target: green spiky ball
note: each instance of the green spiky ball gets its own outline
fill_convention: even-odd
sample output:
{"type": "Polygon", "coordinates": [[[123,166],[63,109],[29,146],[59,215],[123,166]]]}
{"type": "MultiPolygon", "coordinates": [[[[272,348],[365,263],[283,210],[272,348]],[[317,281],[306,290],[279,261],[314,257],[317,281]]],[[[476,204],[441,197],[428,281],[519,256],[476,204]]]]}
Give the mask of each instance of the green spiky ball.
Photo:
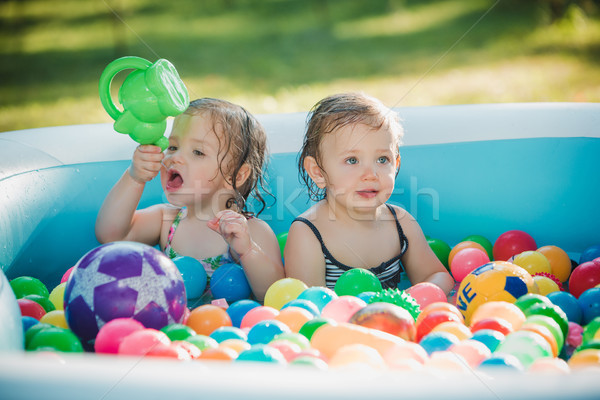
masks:
{"type": "Polygon", "coordinates": [[[411,295],[402,290],[396,289],[385,289],[372,296],[369,300],[369,304],[377,302],[384,302],[394,304],[403,308],[409,312],[413,317],[416,320],[421,311],[419,304],[416,301],[411,295]]]}

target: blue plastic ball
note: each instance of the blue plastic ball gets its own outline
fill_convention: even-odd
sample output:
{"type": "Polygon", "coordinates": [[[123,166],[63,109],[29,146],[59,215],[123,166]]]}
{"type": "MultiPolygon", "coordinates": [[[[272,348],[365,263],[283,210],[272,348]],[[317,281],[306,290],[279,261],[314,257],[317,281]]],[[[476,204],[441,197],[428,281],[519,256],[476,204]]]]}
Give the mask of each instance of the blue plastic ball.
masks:
{"type": "Polygon", "coordinates": [[[432,332],[423,337],[419,343],[424,350],[430,355],[437,351],[444,351],[454,344],[458,343],[459,339],[454,335],[450,333],[446,332],[439,331],[437,332],[432,332]]]}
{"type": "Polygon", "coordinates": [[[478,367],[478,369],[489,370],[511,370],[520,372],[524,371],[523,365],[516,356],[508,354],[500,353],[493,353],[491,357],[483,361],[478,367]]]}
{"type": "Polygon", "coordinates": [[[210,337],[214,339],[219,343],[229,339],[239,339],[247,342],[248,337],[246,333],[241,329],[237,327],[229,326],[224,326],[218,328],[210,334],[210,337]]]}
{"type": "Polygon", "coordinates": [[[285,364],[286,361],[282,353],[277,349],[273,347],[267,345],[261,344],[253,345],[250,349],[242,351],[239,355],[234,361],[237,362],[244,362],[248,361],[255,362],[266,362],[280,364],[285,364]]]}
{"type": "Polygon", "coordinates": [[[593,319],[600,316],[600,288],[590,288],[581,294],[578,300],[580,306],[583,314],[582,321],[582,325],[586,325],[590,323],[593,319]]]}
{"type": "Polygon", "coordinates": [[[314,286],[315,287],[310,287],[303,291],[296,299],[306,300],[310,301],[316,305],[320,312],[330,301],[338,297],[338,295],[332,290],[326,287],[314,286]]]}
{"type": "Polygon", "coordinates": [[[316,317],[320,316],[320,311],[317,305],[311,301],[304,299],[299,299],[297,298],[290,301],[284,305],[281,309],[282,310],[287,307],[292,306],[303,308],[307,310],[313,314],[316,317]]]}
{"type": "Polygon", "coordinates": [[[28,331],[27,330],[33,326],[41,322],[30,316],[23,316],[21,317],[22,321],[23,331],[24,333],[28,331]]]}
{"type": "Polygon", "coordinates": [[[240,328],[242,319],[246,314],[247,312],[256,307],[261,305],[256,301],[248,299],[242,299],[244,300],[239,300],[231,304],[226,310],[231,320],[234,327],[240,328]]]}
{"type": "Polygon", "coordinates": [[[569,293],[564,291],[556,291],[548,294],[547,297],[551,302],[561,308],[565,313],[569,321],[574,323],[581,324],[583,316],[583,311],[576,297],[569,293]]]}
{"type": "Polygon", "coordinates": [[[493,329],[480,329],[473,333],[471,339],[478,341],[482,343],[488,347],[492,353],[495,351],[498,346],[504,339],[505,335],[497,330],[493,329]]]}
{"type": "Polygon", "coordinates": [[[237,264],[229,263],[218,267],[214,272],[210,280],[210,287],[212,294],[215,299],[224,298],[229,304],[239,300],[249,298],[252,292],[243,268],[237,264]]]}
{"type": "Polygon", "coordinates": [[[376,292],[368,291],[367,292],[363,292],[358,294],[357,297],[369,304],[372,297],[376,295],[376,292]]]}
{"type": "Polygon", "coordinates": [[[275,320],[264,320],[259,322],[252,327],[248,333],[248,341],[251,345],[262,344],[266,344],[270,342],[276,336],[282,333],[287,333],[292,332],[287,325],[279,321],[275,320]]]}
{"type": "Polygon", "coordinates": [[[200,297],[205,291],[207,283],[207,274],[202,264],[196,258],[185,256],[181,256],[173,259],[173,261],[178,269],[182,276],[186,292],[186,297],[189,299],[194,299],[200,297]]]}
{"type": "Polygon", "coordinates": [[[581,264],[585,262],[591,261],[599,257],[600,257],[600,244],[596,244],[598,245],[593,245],[587,248],[581,253],[580,257],[579,264],[581,264]]]}

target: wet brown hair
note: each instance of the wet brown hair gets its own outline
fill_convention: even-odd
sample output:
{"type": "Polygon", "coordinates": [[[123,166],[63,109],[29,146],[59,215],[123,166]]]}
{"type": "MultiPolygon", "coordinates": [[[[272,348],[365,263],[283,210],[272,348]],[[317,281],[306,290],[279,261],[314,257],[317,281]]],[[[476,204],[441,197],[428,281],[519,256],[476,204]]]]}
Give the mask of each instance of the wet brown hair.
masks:
{"type": "Polygon", "coordinates": [[[310,200],[318,201],[326,197],[325,189],[319,188],[304,169],[304,161],[306,157],[311,156],[316,160],[318,166],[322,171],[321,163],[323,158],[320,147],[321,141],[326,134],[334,133],[338,129],[348,125],[363,124],[375,130],[383,128],[389,129],[393,132],[397,142],[395,148],[399,147],[402,141],[403,130],[397,113],[383,105],[379,100],[363,93],[342,93],[327,97],[319,101],[310,111],[307,118],[307,129],[298,159],[298,165],[300,178],[307,186],[310,200]]]}
{"type": "Polygon", "coordinates": [[[219,155],[231,154],[231,161],[228,165],[224,165],[225,156],[221,157],[219,168],[222,175],[231,177],[231,183],[235,196],[228,199],[226,204],[227,208],[235,207],[236,210],[246,216],[255,214],[247,210],[247,199],[251,194],[260,204],[260,208],[255,215],[259,215],[266,207],[266,203],[261,192],[273,197],[266,188],[263,172],[268,156],[267,140],[265,130],[255,117],[242,107],[224,100],[211,98],[202,98],[193,101],[184,113],[190,115],[206,114],[212,119],[214,132],[221,131],[223,135],[218,135],[219,143],[219,155]],[[250,167],[250,173],[245,182],[238,186],[237,176],[244,163],[250,167]],[[220,136],[225,139],[222,144],[220,136]]]}

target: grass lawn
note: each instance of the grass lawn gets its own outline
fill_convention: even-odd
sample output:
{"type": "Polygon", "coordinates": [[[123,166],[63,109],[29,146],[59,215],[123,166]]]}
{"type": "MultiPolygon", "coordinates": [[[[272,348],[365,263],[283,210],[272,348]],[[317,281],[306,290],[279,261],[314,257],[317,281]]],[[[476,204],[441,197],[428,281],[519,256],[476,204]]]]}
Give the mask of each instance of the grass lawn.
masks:
{"type": "MultiPolygon", "coordinates": [[[[307,111],[319,99],[334,92],[361,90],[378,97],[389,106],[403,106],[509,102],[600,101],[600,10],[591,6],[586,11],[573,7],[561,21],[550,23],[544,8],[532,0],[295,0],[59,0],[0,0],[0,131],[46,126],[106,122],[112,121],[100,104],[97,87],[101,72],[110,61],[125,55],[135,55],[152,60],[164,57],[174,64],[193,98],[206,96],[224,98],[243,105],[254,113],[307,111]]],[[[117,89],[124,75],[118,75],[113,84],[117,89]]]]}

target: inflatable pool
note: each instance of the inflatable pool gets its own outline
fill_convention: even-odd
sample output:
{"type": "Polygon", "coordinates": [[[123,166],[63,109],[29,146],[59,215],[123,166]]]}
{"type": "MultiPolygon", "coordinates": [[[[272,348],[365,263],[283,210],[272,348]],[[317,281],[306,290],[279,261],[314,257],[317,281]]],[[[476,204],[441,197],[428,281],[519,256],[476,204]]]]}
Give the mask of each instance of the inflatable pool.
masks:
{"type": "MultiPolygon", "coordinates": [[[[502,233],[513,228],[528,232],[540,246],[551,244],[564,248],[575,261],[585,248],[600,243],[600,214],[597,209],[600,190],[598,159],[600,152],[600,104],[541,103],[398,108],[405,127],[405,143],[401,150],[402,165],[391,202],[402,205],[417,218],[427,236],[444,240],[452,246],[470,234],[482,235],[493,241],[502,233]]],[[[109,399],[131,397],[148,399],[169,397],[180,398],[256,399],[281,398],[399,398],[517,398],[596,398],[600,385],[596,376],[581,372],[549,379],[541,376],[503,374],[485,381],[478,377],[441,376],[438,383],[431,385],[431,376],[413,376],[362,371],[319,371],[263,365],[255,366],[189,363],[82,355],[58,358],[7,351],[0,356],[0,389],[2,398],[109,399]]],[[[50,288],[58,284],[63,273],[88,251],[98,245],[94,235],[94,221],[103,198],[127,166],[136,144],[128,137],[114,132],[111,124],[44,128],[0,133],[0,264],[7,279],[25,275],[39,278],[50,288]]],[[[258,116],[268,132],[271,153],[268,180],[276,201],[261,215],[277,233],[286,232],[293,218],[309,206],[308,198],[297,177],[296,154],[301,145],[306,113],[258,116]]],[[[160,185],[157,179],[146,187],[140,207],[163,201],[160,185]]],[[[3,282],[0,292],[11,290],[3,282]]],[[[6,296],[0,293],[3,310],[6,296]]]]}

